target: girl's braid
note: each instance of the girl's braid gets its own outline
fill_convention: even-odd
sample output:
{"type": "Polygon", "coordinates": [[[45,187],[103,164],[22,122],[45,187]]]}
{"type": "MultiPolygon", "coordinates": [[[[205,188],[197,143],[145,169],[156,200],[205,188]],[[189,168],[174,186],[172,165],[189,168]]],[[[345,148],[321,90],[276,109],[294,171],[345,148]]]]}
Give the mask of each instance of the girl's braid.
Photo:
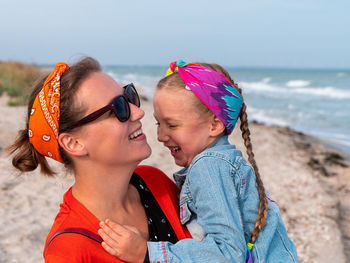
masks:
{"type": "MultiPolygon", "coordinates": [[[[250,131],[248,127],[248,120],[246,111],[246,107],[245,103],[243,103],[240,116],[240,122],[241,120],[240,128],[242,132],[242,137],[244,140],[244,144],[247,149],[248,159],[254,170],[256,179],[257,186],[259,197],[260,202],[259,203],[259,209],[258,214],[254,228],[252,232],[251,237],[250,243],[254,244],[259,234],[262,230],[266,223],[267,218],[268,214],[268,203],[265,191],[256,162],[254,158],[254,154],[252,149],[252,145],[250,139],[250,131]]],[[[242,96],[242,91],[235,83],[234,85],[239,91],[242,96]]]]}

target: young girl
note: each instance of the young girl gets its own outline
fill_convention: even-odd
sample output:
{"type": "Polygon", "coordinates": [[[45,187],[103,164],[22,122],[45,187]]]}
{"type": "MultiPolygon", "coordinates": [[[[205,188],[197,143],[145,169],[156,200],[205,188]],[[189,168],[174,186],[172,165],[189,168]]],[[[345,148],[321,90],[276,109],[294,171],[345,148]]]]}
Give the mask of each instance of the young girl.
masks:
{"type": "Polygon", "coordinates": [[[187,226],[194,239],[185,239],[173,244],[169,242],[148,242],[141,237],[134,229],[114,223],[109,220],[100,223],[99,233],[104,240],[102,245],[109,253],[127,261],[135,247],[144,247],[147,242],[147,249],[135,257],[142,263],[146,255],[150,262],[298,262],[295,246],[288,237],[276,203],[267,196],[252,152],[245,105],[240,90],[234,83],[225,69],[215,64],[189,64],[180,60],[171,63],[166,77],[159,81],[154,98],[154,113],[158,127],[158,140],[168,147],[177,165],[185,167],[173,176],[181,188],[180,199],[180,215],[181,223],[187,226]],[[228,142],[228,136],[232,131],[239,116],[241,121],[241,129],[250,164],[242,158],[242,153],[228,142]]]}

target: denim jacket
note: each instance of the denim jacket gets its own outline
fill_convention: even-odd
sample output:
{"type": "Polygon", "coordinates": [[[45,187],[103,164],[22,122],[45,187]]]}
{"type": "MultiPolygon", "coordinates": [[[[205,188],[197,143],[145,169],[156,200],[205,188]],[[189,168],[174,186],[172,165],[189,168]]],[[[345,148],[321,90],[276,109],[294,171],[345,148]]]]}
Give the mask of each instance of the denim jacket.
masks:
{"type": "MultiPolygon", "coordinates": [[[[192,233],[192,229],[200,229],[196,239],[185,239],[173,244],[166,242],[148,242],[148,248],[150,262],[206,262],[210,263],[231,262],[246,262],[247,247],[258,213],[259,199],[253,167],[242,158],[242,153],[229,143],[227,136],[223,136],[194,158],[189,167],[181,170],[174,175],[177,182],[184,181],[180,196],[180,217],[181,223],[190,226],[188,230],[192,233]]],[[[268,194],[268,215],[267,222],[255,243],[252,250],[253,262],[281,262],[285,263],[292,262],[298,262],[296,248],[288,236],[277,205],[268,194]]]]}

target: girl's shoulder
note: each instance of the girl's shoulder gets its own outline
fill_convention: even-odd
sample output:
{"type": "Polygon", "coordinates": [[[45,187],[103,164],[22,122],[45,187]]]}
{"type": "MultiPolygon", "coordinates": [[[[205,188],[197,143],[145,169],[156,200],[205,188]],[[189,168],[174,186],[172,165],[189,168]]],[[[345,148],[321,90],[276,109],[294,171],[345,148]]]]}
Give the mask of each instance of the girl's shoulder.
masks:
{"type": "Polygon", "coordinates": [[[227,144],[229,145],[222,145],[218,147],[211,147],[196,156],[191,163],[187,171],[189,179],[188,180],[195,178],[194,174],[200,174],[207,173],[209,170],[212,176],[221,176],[223,175],[232,177],[237,185],[248,180],[255,180],[254,170],[249,162],[244,159],[240,150],[236,149],[234,145],[227,144]]]}
{"type": "Polygon", "coordinates": [[[245,161],[242,156],[242,152],[234,147],[236,146],[229,144],[225,144],[227,145],[219,145],[208,148],[196,156],[191,163],[191,166],[206,165],[212,165],[216,163],[219,164],[223,164],[232,166],[237,168],[240,164],[245,162],[245,161]]]}

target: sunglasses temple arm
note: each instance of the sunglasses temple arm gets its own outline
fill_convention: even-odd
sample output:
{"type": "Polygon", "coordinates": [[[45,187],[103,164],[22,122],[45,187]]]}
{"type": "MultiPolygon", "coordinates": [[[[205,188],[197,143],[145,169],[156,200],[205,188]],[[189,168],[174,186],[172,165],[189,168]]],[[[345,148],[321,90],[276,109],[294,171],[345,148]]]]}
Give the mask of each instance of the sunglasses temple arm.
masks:
{"type": "Polygon", "coordinates": [[[83,124],[91,122],[95,120],[108,111],[113,109],[114,108],[110,105],[108,105],[96,111],[85,117],[73,125],[69,127],[69,129],[73,129],[80,126],[85,125],[83,124]]]}

